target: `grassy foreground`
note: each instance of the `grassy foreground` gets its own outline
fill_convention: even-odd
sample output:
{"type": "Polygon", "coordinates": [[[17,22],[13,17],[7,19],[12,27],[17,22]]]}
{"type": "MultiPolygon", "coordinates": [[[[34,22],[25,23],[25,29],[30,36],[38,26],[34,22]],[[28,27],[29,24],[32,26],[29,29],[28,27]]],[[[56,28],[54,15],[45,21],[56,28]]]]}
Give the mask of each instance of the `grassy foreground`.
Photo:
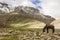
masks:
{"type": "MultiPolygon", "coordinates": [[[[22,28],[24,29],[19,28],[21,29],[17,28],[0,28],[0,40],[43,40],[41,39],[46,40],[50,40],[48,38],[52,37],[54,39],[52,40],[56,39],[51,36],[52,35],[54,34],[47,35],[48,34],[42,34],[42,35],[46,35],[44,36],[41,36],[41,35],[42,30],[43,29],[33,28],[28,29],[22,28]]],[[[59,29],[56,29],[56,33],[59,33],[60,31],[59,29]]],[[[60,37],[60,36],[59,35],[59,37],[60,37]]],[[[60,39],[59,38],[59,40],[60,40],[60,39]]]]}

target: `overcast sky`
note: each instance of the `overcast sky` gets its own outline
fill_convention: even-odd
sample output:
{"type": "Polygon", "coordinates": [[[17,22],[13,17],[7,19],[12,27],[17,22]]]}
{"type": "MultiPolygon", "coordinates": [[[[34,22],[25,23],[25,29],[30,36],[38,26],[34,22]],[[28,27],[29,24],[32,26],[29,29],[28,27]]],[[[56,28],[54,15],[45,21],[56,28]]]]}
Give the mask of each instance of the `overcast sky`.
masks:
{"type": "Polygon", "coordinates": [[[42,5],[44,12],[44,14],[47,14],[52,16],[56,18],[60,18],[60,0],[42,0],[42,5]]]}
{"type": "MultiPolygon", "coordinates": [[[[49,15],[55,18],[60,18],[60,0],[39,0],[42,2],[40,4],[42,8],[43,12],[43,14],[49,15]]],[[[35,5],[30,1],[32,0],[0,0],[0,2],[4,2],[10,4],[14,7],[19,5],[28,6],[36,7],[36,5],[35,5]]],[[[38,3],[38,5],[39,5],[39,4],[38,3]]]]}

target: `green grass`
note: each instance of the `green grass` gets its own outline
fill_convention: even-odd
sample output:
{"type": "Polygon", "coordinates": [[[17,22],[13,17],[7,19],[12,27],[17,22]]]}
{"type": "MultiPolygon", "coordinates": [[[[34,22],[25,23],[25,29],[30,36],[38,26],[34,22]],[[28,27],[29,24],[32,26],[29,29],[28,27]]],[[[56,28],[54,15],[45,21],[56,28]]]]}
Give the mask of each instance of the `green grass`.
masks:
{"type": "Polygon", "coordinates": [[[15,36],[11,37],[13,36],[6,36],[8,37],[4,37],[0,40],[20,40],[15,36]]]}

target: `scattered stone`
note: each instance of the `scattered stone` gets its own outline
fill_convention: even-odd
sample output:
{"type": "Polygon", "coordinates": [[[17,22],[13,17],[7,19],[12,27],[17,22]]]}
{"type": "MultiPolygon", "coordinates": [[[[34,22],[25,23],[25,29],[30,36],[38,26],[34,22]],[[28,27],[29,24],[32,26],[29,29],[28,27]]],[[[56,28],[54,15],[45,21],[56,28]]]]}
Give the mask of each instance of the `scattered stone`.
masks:
{"type": "Polygon", "coordinates": [[[9,33],[2,32],[0,33],[0,37],[9,36],[13,36],[11,35],[16,36],[17,36],[19,40],[60,40],[60,35],[59,37],[60,34],[58,33],[53,33],[55,34],[47,33],[49,34],[45,33],[36,32],[34,31],[35,32],[27,31],[15,31],[11,32],[13,31],[11,29],[10,31],[11,33],[7,32],[9,33]]]}

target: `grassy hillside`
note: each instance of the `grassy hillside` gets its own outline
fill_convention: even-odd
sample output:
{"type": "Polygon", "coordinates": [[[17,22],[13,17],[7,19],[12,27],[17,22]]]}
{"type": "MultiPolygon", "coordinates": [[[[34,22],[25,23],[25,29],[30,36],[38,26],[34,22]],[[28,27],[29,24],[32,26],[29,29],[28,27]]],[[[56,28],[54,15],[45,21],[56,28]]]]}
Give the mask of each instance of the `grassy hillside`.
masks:
{"type": "MultiPolygon", "coordinates": [[[[23,27],[23,29],[26,28],[41,28],[45,26],[46,25],[42,22],[38,21],[37,20],[26,17],[21,16],[17,14],[14,14],[10,15],[6,14],[4,15],[0,15],[0,28],[9,28],[16,30],[15,29],[21,30],[23,27]]],[[[8,30],[9,30],[10,29],[8,29],[8,30]]]]}
{"type": "MultiPolygon", "coordinates": [[[[39,28],[44,26],[44,23],[41,22],[33,19],[31,19],[26,17],[23,17],[19,15],[8,15],[8,14],[7,15],[0,15],[0,40],[20,40],[20,36],[17,35],[24,35],[24,33],[23,32],[25,32],[25,34],[28,32],[29,33],[31,32],[33,33],[34,32],[34,30],[37,30],[40,31],[40,29],[35,29],[35,28],[39,28]],[[29,29],[26,29],[26,28],[29,28],[29,29]],[[20,34],[20,32],[22,33],[20,34]],[[8,28],[7,28],[8,27],[8,28]],[[34,29],[33,28],[34,28],[34,29]]],[[[22,38],[21,40],[23,40],[22,38]]],[[[31,36],[33,36],[31,35],[31,36]]],[[[22,36],[21,36],[22,37],[22,36]]]]}
{"type": "Polygon", "coordinates": [[[17,15],[14,15],[10,16],[6,23],[11,26],[14,27],[27,28],[25,27],[30,28],[39,28],[44,26],[46,25],[42,22],[32,19],[25,17],[24,17],[17,15]]]}

